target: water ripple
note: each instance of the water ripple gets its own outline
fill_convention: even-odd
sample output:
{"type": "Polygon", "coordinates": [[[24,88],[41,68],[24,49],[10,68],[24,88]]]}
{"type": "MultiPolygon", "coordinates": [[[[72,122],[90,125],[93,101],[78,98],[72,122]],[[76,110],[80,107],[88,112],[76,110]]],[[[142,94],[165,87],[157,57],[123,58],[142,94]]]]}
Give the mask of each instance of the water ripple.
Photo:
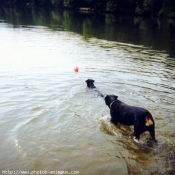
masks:
{"type": "Polygon", "coordinates": [[[0,147],[1,153],[1,168],[8,169],[10,165],[13,169],[36,170],[58,169],[67,171],[77,169],[83,174],[111,174],[166,174],[175,172],[174,161],[175,150],[174,145],[175,141],[174,136],[175,130],[173,125],[175,109],[174,108],[175,103],[174,90],[175,61],[163,52],[152,50],[143,46],[114,42],[92,38],[86,41],[80,36],[74,33],[62,31],[52,31],[42,27],[29,26],[29,28],[16,28],[15,30],[7,26],[1,29],[0,37],[4,43],[0,45],[2,65],[0,66],[1,120],[0,129],[2,133],[0,137],[2,144],[0,147]],[[158,141],[157,145],[152,143],[149,139],[149,133],[142,134],[142,144],[137,144],[133,142],[133,127],[115,126],[110,122],[109,111],[103,99],[99,97],[97,93],[86,88],[85,80],[89,78],[95,79],[95,84],[100,91],[104,94],[114,94],[118,95],[120,100],[128,104],[146,108],[153,114],[156,125],[156,136],[158,141]],[[73,72],[75,66],[78,66],[80,71],[77,73],[73,72]]]}

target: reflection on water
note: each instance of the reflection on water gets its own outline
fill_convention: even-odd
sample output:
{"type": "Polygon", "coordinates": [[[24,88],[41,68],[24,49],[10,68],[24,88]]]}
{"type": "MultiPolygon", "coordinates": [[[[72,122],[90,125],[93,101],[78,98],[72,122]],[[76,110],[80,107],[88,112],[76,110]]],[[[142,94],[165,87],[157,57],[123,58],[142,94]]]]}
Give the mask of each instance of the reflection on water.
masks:
{"type": "Polygon", "coordinates": [[[66,30],[75,32],[82,35],[86,38],[92,37],[93,36],[102,39],[127,43],[131,43],[139,45],[143,45],[160,51],[164,50],[170,54],[170,56],[175,57],[175,20],[171,19],[145,19],[140,17],[120,16],[116,17],[110,14],[80,13],[80,12],[71,11],[51,10],[47,9],[29,8],[21,8],[17,7],[8,9],[1,7],[0,10],[0,16],[6,21],[11,24],[15,27],[29,25],[45,26],[50,28],[54,30],[66,30]]]}
{"type": "MultiPolygon", "coordinates": [[[[175,118],[175,98],[174,94],[175,88],[175,61],[166,53],[141,45],[125,44],[119,41],[129,41],[129,35],[121,34],[121,38],[116,41],[108,41],[104,39],[97,39],[105,36],[108,40],[110,34],[109,30],[113,30],[115,19],[102,16],[87,15],[83,14],[75,20],[76,13],[71,12],[37,11],[29,9],[21,14],[16,8],[11,11],[1,9],[0,38],[0,93],[1,97],[0,126],[0,170],[26,170],[31,171],[35,170],[50,171],[80,171],[80,174],[140,174],[144,175],[151,174],[175,174],[175,130],[174,126],[175,118]],[[109,122],[109,110],[102,99],[94,92],[87,89],[84,81],[90,77],[96,80],[95,84],[103,94],[117,94],[120,100],[128,104],[145,107],[153,114],[156,125],[157,144],[150,142],[148,133],[144,133],[141,137],[142,144],[133,143],[133,127],[120,126],[116,127],[109,122]],[[75,66],[79,67],[79,74],[73,71],[75,66]],[[89,19],[97,17],[96,22],[89,19]],[[104,23],[104,19],[109,21],[104,23]]],[[[117,29],[125,32],[123,24],[117,29]]],[[[136,21],[135,24],[141,23],[136,21]]]]}

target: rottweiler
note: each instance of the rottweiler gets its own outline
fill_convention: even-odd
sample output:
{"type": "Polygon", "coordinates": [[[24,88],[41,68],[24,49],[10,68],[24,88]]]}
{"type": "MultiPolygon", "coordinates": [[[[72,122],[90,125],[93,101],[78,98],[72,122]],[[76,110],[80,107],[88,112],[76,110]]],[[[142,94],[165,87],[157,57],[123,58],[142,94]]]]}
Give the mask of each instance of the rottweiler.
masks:
{"type": "Polygon", "coordinates": [[[151,114],[148,110],[145,109],[140,107],[130,106],[118,100],[118,97],[115,95],[106,95],[104,99],[106,104],[109,108],[110,109],[111,121],[113,123],[116,125],[119,123],[121,124],[131,126],[129,125],[134,125],[134,140],[137,142],[139,142],[140,136],[143,132],[148,131],[149,131],[150,135],[155,142],[155,124],[153,118],[151,114]]]}
{"type": "Polygon", "coordinates": [[[87,79],[85,82],[87,83],[87,87],[90,89],[92,89],[97,92],[98,95],[104,98],[104,95],[94,86],[94,82],[96,82],[92,79],[87,79]]]}

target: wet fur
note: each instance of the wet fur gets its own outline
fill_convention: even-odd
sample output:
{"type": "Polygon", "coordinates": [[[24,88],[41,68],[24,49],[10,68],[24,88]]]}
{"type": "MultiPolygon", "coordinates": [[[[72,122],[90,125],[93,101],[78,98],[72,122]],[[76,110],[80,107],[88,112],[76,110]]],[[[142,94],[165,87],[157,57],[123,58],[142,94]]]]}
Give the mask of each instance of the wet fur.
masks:
{"type": "Polygon", "coordinates": [[[95,87],[94,83],[95,81],[91,79],[87,79],[85,82],[87,83],[87,87],[90,89],[92,89],[97,92],[98,96],[103,97],[104,99],[104,95],[95,87]]]}
{"type": "Polygon", "coordinates": [[[119,122],[120,123],[124,125],[134,125],[134,139],[137,141],[139,141],[140,137],[141,134],[146,131],[149,131],[150,135],[154,141],[155,139],[155,132],[154,127],[155,129],[155,124],[152,116],[150,112],[147,110],[143,108],[132,106],[130,106],[122,102],[117,99],[118,97],[114,95],[108,95],[105,97],[105,101],[106,105],[110,108],[111,122],[115,124],[116,126],[119,122]]]}

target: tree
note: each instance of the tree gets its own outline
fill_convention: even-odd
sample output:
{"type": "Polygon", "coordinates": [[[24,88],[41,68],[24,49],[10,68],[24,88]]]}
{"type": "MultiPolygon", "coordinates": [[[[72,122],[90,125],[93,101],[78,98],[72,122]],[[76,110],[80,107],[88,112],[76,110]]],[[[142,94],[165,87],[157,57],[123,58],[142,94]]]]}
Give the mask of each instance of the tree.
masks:
{"type": "Polygon", "coordinates": [[[117,2],[113,0],[109,0],[107,3],[106,7],[106,11],[109,12],[115,12],[117,9],[117,2]]]}

